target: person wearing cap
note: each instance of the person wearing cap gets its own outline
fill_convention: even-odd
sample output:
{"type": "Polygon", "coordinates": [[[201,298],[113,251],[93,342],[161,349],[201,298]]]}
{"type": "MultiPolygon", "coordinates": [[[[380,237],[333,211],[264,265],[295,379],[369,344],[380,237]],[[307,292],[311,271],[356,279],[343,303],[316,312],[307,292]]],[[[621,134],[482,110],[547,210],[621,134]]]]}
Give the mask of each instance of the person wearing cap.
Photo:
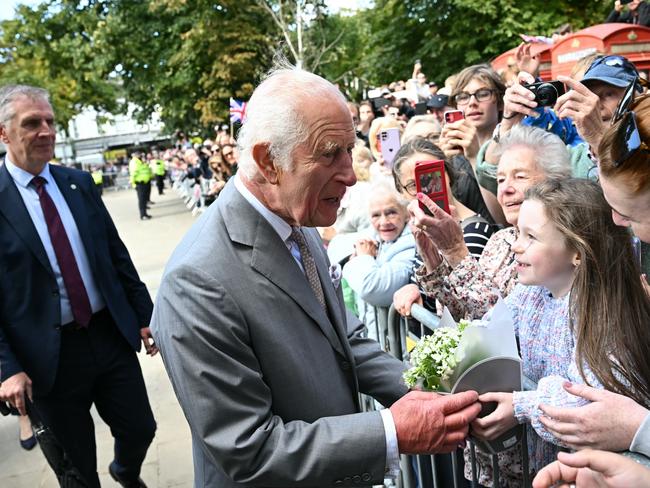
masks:
{"type": "MultiPolygon", "coordinates": [[[[630,61],[619,55],[609,55],[596,58],[585,72],[581,81],[560,75],[557,80],[564,82],[569,91],[559,97],[552,111],[544,115],[561,120],[572,119],[578,134],[585,141],[570,147],[573,177],[586,177],[595,178],[597,174],[596,160],[599,143],[626,88],[633,81],[639,78],[638,70],[630,61]]],[[[504,97],[504,111],[503,120],[495,130],[492,140],[484,144],[477,157],[477,175],[481,185],[491,191],[496,192],[496,181],[493,168],[498,160],[498,142],[515,125],[521,123],[528,117],[539,118],[539,109],[534,99],[534,94],[522,85],[534,82],[533,76],[522,71],[517,78],[519,82],[508,89],[504,97]]],[[[552,126],[549,120],[546,127],[552,126]]]]}
{"type": "Polygon", "coordinates": [[[619,0],[615,0],[614,7],[605,21],[605,23],[626,23],[645,26],[650,26],[650,4],[642,0],[633,0],[626,5],[622,4],[619,0]],[[627,11],[622,11],[626,8],[627,6],[627,11]]]}
{"type": "Polygon", "coordinates": [[[432,96],[436,95],[438,91],[439,88],[436,82],[432,81],[430,82],[429,83],[429,95],[432,96]]]}
{"type": "Polygon", "coordinates": [[[444,112],[452,109],[449,105],[449,96],[442,94],[434,94],[428,99],[426,104],[428,113],[434,115],[438,121],[442,126],[443,120],[444,112]]]}

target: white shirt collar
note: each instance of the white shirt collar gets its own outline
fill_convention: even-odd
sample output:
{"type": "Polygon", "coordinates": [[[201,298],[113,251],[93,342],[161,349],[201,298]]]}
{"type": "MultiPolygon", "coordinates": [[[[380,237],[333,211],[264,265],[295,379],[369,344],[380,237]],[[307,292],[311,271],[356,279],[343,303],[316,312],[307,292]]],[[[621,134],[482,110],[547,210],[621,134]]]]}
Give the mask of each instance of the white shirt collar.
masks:
{"type": "Polygon", "coordinates": [[[292,231],[291,226],[279,216],[270,210],[255,197],[245,185],[241,179],[238,172],[235,176],[235,186],[236,188],[244,198],[249,203],[264,217],[284,242],[288,240],[292,231]]]}
{"type": "MultiPolygon", "coordinates": [[[[16,184],[20,185],[25,188],[28,188],[30,183],[34,177],[34,175],[20,168],[11,162],[7,154],[5,157],[5,164],[10,175],[16,184]]],[[[44,177],[50,185],[55,183],[50,172],[49,163],[44,166],[44,168],[38,176],[44,177]]]]}

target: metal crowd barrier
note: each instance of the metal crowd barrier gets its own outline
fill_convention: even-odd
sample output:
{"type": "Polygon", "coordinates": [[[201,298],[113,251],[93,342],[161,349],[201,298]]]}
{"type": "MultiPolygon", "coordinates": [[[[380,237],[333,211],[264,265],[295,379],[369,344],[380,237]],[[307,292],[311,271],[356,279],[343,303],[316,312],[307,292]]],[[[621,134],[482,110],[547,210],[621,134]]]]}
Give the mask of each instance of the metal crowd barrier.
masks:
{"type": "MultiPolygon", "coordinates": [[[[423,456],[400,455],[401,474],[395,483],[398,488],[443,488],[478,487],[478,470],[476,460],[476,444],[469,440],[472,481],[466,480],[464,476],[464,460],[462,448],[450,454],[423,456]]],[[[419,337],[429,333],[439,325],[440,318],[419,305],[413,304],[411,311],[412,320],[400,316],[392,305],[389,309],[375,308],[376,336],[383,349],[401,361],[408,361],[409,355],[407,339],[417,341],[419,337]],[[419,330],[419,334],[409,331],[409,322],[414,330],[419,330]]],[[[527,447],[526,428],[522,427],[523,434],[520,441],[520,445],[522,456],[523,488],[532,486],[528,473],[529,464],[527,447]]],[[[500,486],[500,476],[497,455],[491,455],[493,474],[493,486],[500,486]]],[[[371,398],[361,395],[361,404],[364,411],[376,409],[377,403],[371,398]]],[[[524,377],[524,389],[529,390],[537,387],[534,383],[524,377]]]]}

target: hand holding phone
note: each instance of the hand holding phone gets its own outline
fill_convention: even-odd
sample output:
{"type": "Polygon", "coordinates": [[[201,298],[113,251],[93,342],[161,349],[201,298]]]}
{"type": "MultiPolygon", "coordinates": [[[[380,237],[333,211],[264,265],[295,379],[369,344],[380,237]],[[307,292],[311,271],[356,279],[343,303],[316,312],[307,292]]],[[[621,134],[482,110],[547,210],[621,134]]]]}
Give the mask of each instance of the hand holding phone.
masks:
{"type": "Polygon", "coordinates": [[[400,139],[400,132],[398,128],[390,128],[379,131],[379,135],[378,146],[384,160],[384,163],[386,167],[392,168],[394,159],[401,146],[400,139]]]}
{"type": "Polygon", "coordinates": [[[445,124],[450,124],[456,122],[465,118],[463,110],[452,110],[448,111],[445,111],[443,116],[445,124]]]}
{"type": "MultiPolygon", "coordinates": [[[[448,214],[450,214],[449,201],[448,197],[444,165],[444,160],[437,160],[433,161],[417,161],[415,167],[415,178],[417,191],[426,195],[448,214]]],[[[431,210],[420,202],[420,208],[429,215],[432,215],[431,210]]]]}

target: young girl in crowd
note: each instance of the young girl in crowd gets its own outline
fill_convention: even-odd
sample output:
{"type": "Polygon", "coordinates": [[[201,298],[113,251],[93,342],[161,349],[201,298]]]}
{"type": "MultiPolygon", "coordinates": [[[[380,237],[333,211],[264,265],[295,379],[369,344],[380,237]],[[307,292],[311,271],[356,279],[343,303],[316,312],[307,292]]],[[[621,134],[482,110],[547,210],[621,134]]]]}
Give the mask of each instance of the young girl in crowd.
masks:
{"type": "MultiPolygon", "coordinates": [[[[497,410],[473,423],[474,434],[484,439],[494,439],[518,423],[531,422],[535,428],[528,427],[528,447],[531,470],[535,472],[555,459],[559,447],[541,439],[535,432],[542,432],[540,403],[555,405],[569,405],[577,400],[562,389],[565,377],[625,395],[646,406],[650,405],[650,365],[647,361],[647,352],[650,348],[650,336],[645,329],[650,312],[650,301],[638,277],[639,271],[634,259],[629,233],[612,222],[609,207],[596,183],[580,179],[544,181],[528,190],[520,211],[518,222],[518,237],[512,247],[516,257],[519,284],[505,300],[513,316],[520,349],[523,375],[539,384],[534,392],[488,393],[481,396],[481,402],[498,402],[497,410]]],[[[502,485],[521,486],[521,469],[518,452],[508,451],[499,455],[502,485]]],[[[486,456],[479,456],[479,482],[489,487],[492,483],[491,466],[486,456]]],[[[547,432],[544,439],[553,440],[547,432]]]]}

